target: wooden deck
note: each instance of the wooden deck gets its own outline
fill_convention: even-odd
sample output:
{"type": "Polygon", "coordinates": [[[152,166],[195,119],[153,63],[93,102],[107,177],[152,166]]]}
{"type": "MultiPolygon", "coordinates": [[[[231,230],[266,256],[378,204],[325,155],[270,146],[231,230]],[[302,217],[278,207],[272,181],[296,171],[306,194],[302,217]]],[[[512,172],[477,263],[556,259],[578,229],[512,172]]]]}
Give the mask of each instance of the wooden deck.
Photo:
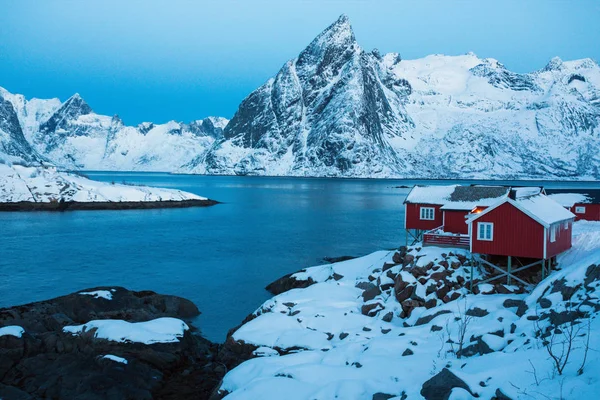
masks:
{"type": "Polygon", "coordinates": [[[450,234],[443,231],[443,226],[424,233],[423,236],[423,244],[426,246],[451,247],[469,248],[470,244],[470,239],[469,235],[459,234],[450,234]]]}

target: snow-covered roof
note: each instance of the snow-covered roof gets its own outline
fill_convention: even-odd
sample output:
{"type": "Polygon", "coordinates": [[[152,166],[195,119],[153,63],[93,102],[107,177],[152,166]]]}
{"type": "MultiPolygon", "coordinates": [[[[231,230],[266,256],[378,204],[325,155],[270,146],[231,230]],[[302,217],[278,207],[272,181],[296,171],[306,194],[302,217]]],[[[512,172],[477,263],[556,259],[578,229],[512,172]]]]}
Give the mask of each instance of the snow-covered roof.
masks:
{"type": "Polygon", "coordinates": [[[600,189],[547,189],[546,192],[550,197],[565,207],[571,207],[575,204],[600,204],[600,189]]]}
{"type": "Polygon", "coordinates": [[[507,196],[511,188],[500,186],[491,186],[473,185],[469,186],[453,185],[447,186],[415,186],[407,196],[405,203],[430,204],[443,205],[442,209],[449,210],[471,210],[478,206],[490,206],[496,203],[500,199],[507,196]]]}
{"type": "Polygon", "coordinates": [[[533,196],[521,197],[514,200],[509,198],[500,202],[493,206],[478,214],[473,215],[467,219],[467,223],[470,223],[495,209],[499,206],[507,202],[511,204],[542,225],[548,227],[553,224],[567,220],[574,219],[576,216],[561,205],[544,194],[539,194],[533,196]]]}
{"type": "Polygon", "coordinates": [[[542,220],[544,225],[548,226],[555,223],[575,218],[575,215],[566,209],[560,204],[545,195],[530,196],[532,197],[517,198],[515,201],[522,209],[542,220]]]}
{"type": "Polygon", "coordinates": [[[549,197],[560,204],[564,207],[572,207],[576,204],[584,204],[591,203],[591,198],[583,194],[575,193],[555,193],[557,194],[552,194],[547,197],[549,197]]]}
{"type": "Polygon", "coordinates": [[[543,187],[513,187],[511,190],[511,197],[515,198],[516,199],[533,196],[545,193],[543,187]]]}
{"type": "Polygon", "coordinates": [[[439,186],[431,185],[433,186],[415,185],[405,199],[404,203],[412,204],[416,203],[421,204],[426,204],[443,205],[449,201],[450,196],[454,191],[458,185],[439,186]]]}

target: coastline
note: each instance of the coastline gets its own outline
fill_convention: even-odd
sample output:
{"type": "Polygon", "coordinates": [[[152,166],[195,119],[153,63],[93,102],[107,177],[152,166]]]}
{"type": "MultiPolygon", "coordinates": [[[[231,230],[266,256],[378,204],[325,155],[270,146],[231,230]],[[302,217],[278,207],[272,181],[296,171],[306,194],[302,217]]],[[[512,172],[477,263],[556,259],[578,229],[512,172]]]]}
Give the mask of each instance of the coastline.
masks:
{"type": "Polygon", "coordinates": [[[186,200],[152,201],[145,201],[99,202],[80,202],[76,201],[54,202],[33,202],[29,201],[13,202],[6,202],[0,203],[0,212],[33,211],[65,211],[88,210],[118,210],[151,209],[183,208],[196,207],[209,207],[220,203],[210,199],[201,200],[193,199],[186,200]]]}

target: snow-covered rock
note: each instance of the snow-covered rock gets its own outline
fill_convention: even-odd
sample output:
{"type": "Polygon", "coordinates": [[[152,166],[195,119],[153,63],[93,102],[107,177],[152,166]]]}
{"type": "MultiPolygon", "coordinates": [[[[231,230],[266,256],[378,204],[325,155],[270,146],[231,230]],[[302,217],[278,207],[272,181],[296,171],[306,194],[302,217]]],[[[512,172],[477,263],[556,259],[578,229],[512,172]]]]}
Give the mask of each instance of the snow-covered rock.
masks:
{"type": "Polygon", "coordinates": [[[110,290],[99,290],[87,292],[86,291],[78,293],[81,295],[93,296],[95,298],[102,298],[108,300],[112,300],[112,296],[114,291],[116,290],[112,289],[110,290]]]}
{"type": "Polygon", "coordinates": [[[165,317],[143,322],[132,323],[121,320],[97,320],[91,321],[85,324],[74,326],[67,326],[63,328],[64,332],[76,335],[95,329],[94,337],[111,341],[120,342],[130,342],[147,344],[160,343],[170,343],[179,341],[189,328],[181,319],[165,317]]]}
{"type": "Polygon", "coordinates": [[[23,334],[26,331],[20,326],[13,325],[11,326],[0,327],[0,337],[5,336],[13,336],[19,338],[21,338],[23,334]]]}
{"type": "MultiPolygon", "coordinates": [[[[559,258],[560,269],[535,286],[520,290],[492,294],[494,285],[480,285],[480,294],[469,294],[461,289],[463,265],[468,265],[470,255],[462,250],[430,247],[406,249],[405,258],[393,257],[393,252],[377,252],[359,259],[306,269],[296,275],[297,279],[310,279],[314,282],[306,289],[292,289],[266,302],[229,339],[255,347],[253,358],[240,364],[225,376],[219,391],[228,399],[274,399],[281,393],[289,393],[293,399],[450,398],[500,398],[499,393],[514,399],[537,398],[594,398],[600,389],[600,358],[595,350],[600,344],[599,330],[600,256],[600,223],[579,222],[574,225],[574,247],[559,258]],[[396,280],[424,285],[413,290],[417,304],[409,317],[396,297],[396,288],[383,279],[387,274],[396,275],[396,280]],[[561,376],[549,356],[548,346],[560,353],[565,332],[572,332],[573,342],[569,360],[561,376]],[[448,284],[461,293],[460,299],[440,301],[430,307],[419,305],[418,297],[424,300],[448,284]],[[365,316],[363,306],[377,301],[382,306],[375,312],[365,316]],[[365,297],[374,285],[379,291],[371,300],[365,297]],[[425,272],[435,267],[441,275],[434,277],[425,272]],[[428,293],[426,287],[435,282],[441,282],[428,293]]],[[[481,280],[486,271],[478,271],[473,280],[481,280]]]]}

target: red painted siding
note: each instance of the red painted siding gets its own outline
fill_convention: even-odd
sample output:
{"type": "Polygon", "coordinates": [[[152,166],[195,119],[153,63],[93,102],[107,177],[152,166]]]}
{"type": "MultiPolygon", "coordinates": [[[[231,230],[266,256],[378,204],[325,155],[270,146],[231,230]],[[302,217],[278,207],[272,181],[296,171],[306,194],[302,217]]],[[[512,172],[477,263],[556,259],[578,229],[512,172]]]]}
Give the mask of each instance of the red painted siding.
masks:
{"type": "Polygon", "coordinates": [[[444,231],[447,232],[466,234],[468,233],[468,226],[465,222],[465,217],[468,213],[467,211],[449,210],[444,210],[444,231]]]}
{"type": "Polygon", "coordinates": [[[567,224],[568,228],[565,228],[565,222],[557,224],[558,228],[555,242],[550,242],[550,230],[553,227],[547,229],[547,258],[549,258],[559,254],[571,248],[572,232],[572,223],[570,220],[567,224]]]}
{"type": "Polygon", "coordinates": [[[600,221],[600,204],[576,204],[569,210],[576,215],[576,220],[600,221]],[[581,214],[575,212],[576,207],[585,207],[585,213],[581,214]]]}
{"type": "Polygon", "coordinates": [[[442,212],[440,209],[441,205],[412,204],[406,204],[406,229],[410,229],[429,230],[437,228],[443,225],[443,217],[442,212]],[[434,220],[420,220],[420,207],[431,207],[435,209],[434,214],[434,220]]]}
{"type": "Polygon", "coordinates": [[[493,210],[472,222],[472,253],[534,258],[543,259],[544,234],[544,227],[540,224],[509,203],[504,203],[493,210]],[[490,222],[494,224],[493,235],[493,241],[481,241],[477,239],[477,222],[490,222]]]}

